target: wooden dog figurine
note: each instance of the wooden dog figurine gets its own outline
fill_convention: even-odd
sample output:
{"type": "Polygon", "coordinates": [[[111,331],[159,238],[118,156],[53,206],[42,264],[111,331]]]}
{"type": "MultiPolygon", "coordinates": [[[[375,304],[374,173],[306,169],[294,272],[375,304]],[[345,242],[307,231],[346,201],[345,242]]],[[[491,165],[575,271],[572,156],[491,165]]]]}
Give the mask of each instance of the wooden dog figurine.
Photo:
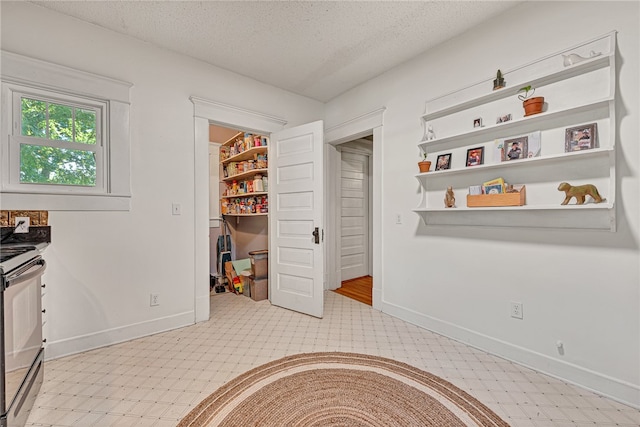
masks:
{"type": "Polygon", "coordinates": [[[595,203],[600,203],[604,201],[604,200],[600,195],[596,187],[592,184],[588,184],[577,186],[573,186],[568,183],[564,182],[559,185],[558,190],[565,192],[566,196],[564,200],[560,205],[567,205],[571,198],[574,197],[576,198],[576,204],[580,205],[585,203],[585,196],[588,195],[593,198],[595,203]]]}
{"type": "Polygon", "coordinates": [[[447,208],[451,208],[455,207],[455,198],[453,190],[451,186],[450,185],[447,189],[444,200],[446,209],[447,208]]]}

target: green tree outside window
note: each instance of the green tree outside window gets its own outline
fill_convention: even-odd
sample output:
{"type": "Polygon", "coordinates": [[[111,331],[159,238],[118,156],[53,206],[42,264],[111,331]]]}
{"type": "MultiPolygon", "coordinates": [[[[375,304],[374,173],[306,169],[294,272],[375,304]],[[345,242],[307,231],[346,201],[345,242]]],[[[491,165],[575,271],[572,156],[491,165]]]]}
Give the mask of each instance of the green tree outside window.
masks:
{"type": "Polygon", "coordinates": [[[97,123],[96,112],[78,107],[23,97],[21,101],[22,136],[37,138],[53,144],[41,145],[35,140],[33,144],[27,143],[20,144],[20,181],[24,183],[96,186],[96,157],[93,151],[58,146],[61,142],[68,143],[95,145],[97,141],[96,132],[97,123]]]}

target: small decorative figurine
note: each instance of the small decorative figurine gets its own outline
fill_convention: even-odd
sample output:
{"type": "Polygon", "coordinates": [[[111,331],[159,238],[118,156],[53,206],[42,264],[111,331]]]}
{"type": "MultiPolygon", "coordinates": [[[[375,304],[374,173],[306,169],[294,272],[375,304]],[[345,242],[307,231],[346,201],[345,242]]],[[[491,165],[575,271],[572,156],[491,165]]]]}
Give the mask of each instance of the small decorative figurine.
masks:
{"type": "Polygon", "coordinates": [[[444,201],[445,203],[445,207],[447,208],[451,208],[455,207],[455,198],[453,190],[451,186],[448,186],[446,192],[444,201]]]}
{"type": "Polygon", "coordinates": [[[428,140],[432,140],[436,138],[436,136],[432,126],[430,124],[427,129],[426,139],[428,140]]]}
{"type": "Polygon", "coordinates": [[[519,191],[517,189],[516,190],[512,184],[507,184],[506,186],[505,193],[518,193],[519,191]]]}
{"type": "Polygon", "coordinates": [[[600,195],[596,187],[592,184],[588,184],[577,186],[573,186],[568,183],[564,182],[559,185],[558,190],[565,192],[566,196],[564,200],[560,205],[567,205],[571,198],[576,197],[576,204],[580,205],[584,204],[585,200],[585,196],[588,195],[592,197],[595,203],[600,203],[604,201],[604,200],[600,195]]]}
{"type": "Polygon", "coordinates": [[[505,85],[505,81],[503,77],[500,69],[499,68],[496,75],[496,79],[493,80],[493,90],[502,89],[505,85]]]}
{"type": "Polygon", "coordinates": [[[590,51],[590,57],[586,58],[574,53],[566,55],[562,55],[563,57],[563,65],[566,67],[573,65],[591,58],[597,57],[597,56],[601,55],[601,52],[596,53],[594,50],[590,51]]]}

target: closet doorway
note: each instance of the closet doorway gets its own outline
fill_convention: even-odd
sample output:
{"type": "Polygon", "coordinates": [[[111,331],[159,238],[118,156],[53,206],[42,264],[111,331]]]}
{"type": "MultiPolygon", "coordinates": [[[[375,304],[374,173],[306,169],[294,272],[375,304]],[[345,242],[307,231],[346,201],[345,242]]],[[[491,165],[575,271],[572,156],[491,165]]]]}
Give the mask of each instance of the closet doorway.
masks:
{"type": "MultiPolygon", "coordinates": [[[[227,232],[230,236],[231,245],[227,248],[233,260],[249,258],[249,252],[268,249],[268,223],[266,215],[253,214],[231,215],[226,215],[226,225],[221,222],[221,205],[233,199],[227,192],[227,187],[231,186],[231,181],[224,182],[223,168],[220,157],[220,147],[229,141],[239,138],[244,133],[244,129],[231,128],[213,124],[209,124],[209,140],[210,154],[209,175],[210,181],[209,185],[210,229],[209,233],[210,245],[210,272],[212,276],[217,277],[224,276],[224,269],[220,262],[220,252],[226,250],[221,246],[219,236],[227,232]]],[[[252,189],[247,188],[241,192],[246,195],[253,194],[263,195],[267,193],[258,193],[252,189]]],[[[253,180],[253,175],[249,178],[253,180]]]]}
{"type": "MultiPolygon", "coordinates": [[[[196,248],[203,248],[202,255],[207,255],[205,266],[203,256],[196,257],[195,264],[196,272],[212,270],[211,252],[203,247],[212,246],[211,230],[206,235],[208,242],[198,233],[206,223],[201,219],[206,210],[202,209],[206,203],[209,211],[217,205],[211,201],[215,185],[209,185],[213,179],[210,164],[213,156],[202,157],[204,149],[211,152],[211,145],[219,145],[210,138],[211,125],[246,130],[220,145],[220,178],[222,191],[218,191],[221,205],[217,216],[224,216],[224,225],[231,223],[227,217],[235,218],[236,225],[249,220],[267,218],[268,227],[278,231],[270,236],[262,228],[249,227],[250,245],[259,240],[268,241],[268,250],[273,255],[268,261],[267,299],[274,305],[320,318],[323,314],[324,289],[324,235],[323,210],[316,208],[324,206],[323,156],[325,151],[322,120],[283,129],[287,121],[237,109],[191,98],[196,106],[195,135],[196,171],[195,175],[196,213],[196,248]],[[265,179],[271,171],[278,179],[268,185],[265,179]],[[215,121],[216,111],[227,115],[224,122],[215,121]],[[267,206],[269,194],[279,203],[267,206]],[[256,185],[260,174],[264,189],[256,185]],[[272,156],[266,156],[269,148],[276,154],[272,156]]],[[[225,248],[224,269],[230,272],[228,279],[237,285],[233,291],[240,291],[241,284],[232,274],[249,270],[243,265],[230,265],[234,258],[225,248]]],[[[247,244],[241,244],[240,231],[237,227],[232,234],[236,257],[247,250],[247,244]]],[[[204,305],[204,294],[196,296],[196,321],[209,314],[204,305]]],[[[251,297],[263,295],[264,283],[260,284],[259,293],[253,294],[254,284],[251,280],[251,297]]],[[[199,281],[195,292],[202,290],[199,281]]],[[[211,296],[210,285],[206,295],[211,296]]]]}

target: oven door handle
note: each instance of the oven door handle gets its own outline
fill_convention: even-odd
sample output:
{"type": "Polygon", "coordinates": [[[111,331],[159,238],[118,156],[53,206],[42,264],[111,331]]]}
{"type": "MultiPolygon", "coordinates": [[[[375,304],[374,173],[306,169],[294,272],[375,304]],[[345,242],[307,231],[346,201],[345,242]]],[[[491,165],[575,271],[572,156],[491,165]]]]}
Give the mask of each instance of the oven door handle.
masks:
{"type": "Polygon", "coordinates": [[[6,287],[15,286],[26,281],[30,280],[43,274],[43,273],[46,268],[46,263],[43,258],[39,258],[31,263],[23,267],[18,271],[12,274],[6,278],[6,287]]]}

